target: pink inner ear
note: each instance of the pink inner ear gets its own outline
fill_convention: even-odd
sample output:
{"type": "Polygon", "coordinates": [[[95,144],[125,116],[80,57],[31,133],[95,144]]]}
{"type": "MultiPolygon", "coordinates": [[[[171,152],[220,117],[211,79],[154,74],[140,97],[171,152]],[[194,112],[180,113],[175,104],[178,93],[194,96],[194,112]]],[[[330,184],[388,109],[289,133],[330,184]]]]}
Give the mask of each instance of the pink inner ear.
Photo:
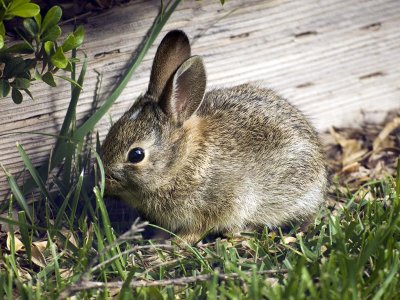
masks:
{"type": "Polygon", "coordinates": [[[175,74],[171,83],[170,96],[166,98],[166,106],[172,118],[179,123],[183,123],[187,119],[195,112],[200,105],[203,99],[205,91],[206,79],[204,67],[201,58],[194,56],[183,63],[175,74]]]}
{"type": "Polygon", "coordinates": [[[184,101],[180,101],[178,100],[176,104],[176,109],[179,114],[183,112],[185,109],[185,103],[184,101]]]}
{"type": "Polygon", "coordinates": [[[179,115],[185,112],[187,105],[188,101],[192,99],[188,99],[189,95],[189,93],[186,88],[184,84],[182,76],[178,78],[180,79],[176,84],[174,94],[175,109],[177,114],[179,115]]]}

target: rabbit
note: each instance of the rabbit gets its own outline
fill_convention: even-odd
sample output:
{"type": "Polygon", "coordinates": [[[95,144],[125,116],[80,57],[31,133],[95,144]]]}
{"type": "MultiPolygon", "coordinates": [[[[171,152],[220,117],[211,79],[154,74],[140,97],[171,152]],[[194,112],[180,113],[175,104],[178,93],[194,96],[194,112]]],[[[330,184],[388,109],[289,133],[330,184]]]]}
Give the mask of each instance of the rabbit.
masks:
{"type": "Polygon", "coordinates": [[[327,183],[327,177],[323,151],[316,132],[301,112],[271,90],[247,84],[206,92],[206,72],[201,56],[192,56],[188,38],[184,32],[176,30],[169,32],[160,43],[154,59],[147,92],[136,100],[130,108],[110,129],[102,146],[102,152],[106,177],[106,194],[117,196],[134,207],[146,219],[173,232],[189,243],[195,243],[206,233],[210,232],[227,235],[236,234],[246,229],[283,226],[293,222],[304,222],[313,217],[323,202],[327,183]]]}

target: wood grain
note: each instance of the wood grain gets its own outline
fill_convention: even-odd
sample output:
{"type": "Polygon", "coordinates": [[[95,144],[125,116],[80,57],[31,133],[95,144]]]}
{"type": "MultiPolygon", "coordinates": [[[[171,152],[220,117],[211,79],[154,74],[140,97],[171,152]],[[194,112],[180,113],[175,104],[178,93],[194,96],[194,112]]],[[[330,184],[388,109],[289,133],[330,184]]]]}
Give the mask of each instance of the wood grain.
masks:
{"type": "MultiPolygon", "coordinates": [[[[178,8],[126,88],[110,112],[113,120],[117,119],[147,87],[151,62],[160,39],[167,31],[177,28],[185,30],[193,42],[193,54],[204,56],[208,77],[208,88],[229,86],[251,81],[263,86],[273,88],[306,113],[321,132],[331,126],[357,125],[366,118],[378,121],[390,110],[400,108],[400,2],[396,0],[279,0],[230,0],[222,7],[217,0],[198,1],[184,1],[178,8]]],[[[160,8],[160,1],[133,1],[129,5],[118,7],[88,19],[85,25],[86,39],[83,49],[88,56],[89,67],[78,109],[78,120],[84,120],[98,104],[94,103],[95,91],[101,76],[102,80],[99,102],[103,100],[121,74],[151,25],[160,8]]],[[[56,134],[64,118],[70,95],[68,84],[61,82],[57,89],[48,88],[43,84],[33,84],[32,90],[36,100],[26,100],[18,107],[8,98],[1,100],[0,132],[0,162],[14,175],[22,170],[23,165],[15,146],[16,141],[22,143],[35,165],[39,165],[49,154],[54,142],[51,138],[30,134],[7,134],[12,132],[32,131],[56,134]]],[[[108,116],[96,127],[102,139],[107,132],[109,123],[108,116]]],[[[4,199],[7,188],[5,175],[0,173],[0,202],[4,199]]]]}

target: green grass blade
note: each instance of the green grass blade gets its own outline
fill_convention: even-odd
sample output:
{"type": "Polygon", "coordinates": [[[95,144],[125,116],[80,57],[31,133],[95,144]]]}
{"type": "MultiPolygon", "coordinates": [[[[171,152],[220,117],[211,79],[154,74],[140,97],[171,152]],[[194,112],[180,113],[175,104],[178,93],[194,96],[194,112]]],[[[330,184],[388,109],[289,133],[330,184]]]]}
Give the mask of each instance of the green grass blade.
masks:
{"type": "Polygon", "coordinates": [[[62,79],[69,82],[73,85],[82,90],[83,88],[81,84],[78,84],[80,83],[76,81],[69,78],[68,77],[54,74],[54,76],[62,79]]]}
{"type": "Polygon", "coordinates": [[[79,176],[77,184],[75,188],[73,199],[72,201],[71,212],[70,222],[72,223],[70,225],[72,228],[73,224],[73,220],[77,219],[76,218],[76,213],[79,199],[82,187],[84,175],[84,172],[83,169],[79,176]]]}
{"type": "Polygon", "coordinates": [[[154,224],[147,224],[150,226],[161,230],[180,240],[188,250],[194,254],[198,260],[206,269],[211,270],[212,270],[211,266],[208,263],[202,256],[200,252],[194,247],[188,243],[180,237],[171,231],[168,230],[164,228],[154,224]]]}
{"type": "Polygon", "coordinates": [[[105,175],[104,166],[101,159],[99,155],[96,151],[93,150],[93,152],[94,154],[99,167],[100,173],[100,188],[102,198],[104,196],[105,182],[105,175]]]}
{"type": "Polygon", "coordinates": [[[396,180],[396,192],[395,203],[398,208],[400,205],[400,156],[397,161],[397,165],[396,180]]]}
{"type": "MultiPolygon", "coordinates": [[[[110,244],[114,243],[115,239],[116,239],[114,234],[113,234],[111,225],[107,210],[106,209],[103,198],[100,191],[97,186],[94,189],[97,204],[100,210],[101,215],[104,229],[107,241],[110,244]]],[[[114,261],[116,267],[121,277],[125,280],[127,275],[123,270],[123,267],[122,267],[125,263],[122,257],[120,257],[120,259],[114,261]]],[[[117,250],[119,254],[120,252],[118,244],[117,246],[111,249],[112,256],[118,255],[117,254],[117,250]]]]}
{"type": "MultiPolygon", "coordinates": [[[[71,100],[68,107],[67,112],[62,125],[60,132],[60,136],[67,136],[73,121],[76,116],[76,109],[79,98],[81,92],[81,88],[76,85],[72,87],[71,96],[71,100]]],[[[63,147],[66,141],[62,140],[58,140],[56,144],[52,159],[50,166],[51,169],[62,161],[63,158],[67,156],[69,151],[63,147]]],[[[83,63],[79,77],[77,82],[81,87],[83,84],[86,73],[87,67],[87,59],[85,59],[83,63]]],[[[79,141],[82,139],[78,139],[79,141]]]]}
{"type": "Polygon", "coordinates": [[[380,288],[377,292],[372,299],[373,300],[377,300],[382,299],[382,298],[387,290],[388,287],[392,282],[395,278],[396,275],[398,275],[399,269],[399,256],[397,251],[394,255],[394,264],[383,283],[382,283],[380,288]]]}
{"type": "Polygon", "coordinates": [[[50,194],[48,192],[42,179],[37,170],[33,165],[25,151],[22,146],[18,143],[17,144],[17,148],[25,164],[26,168],[27,168],[36,184],[39,188],[42,193],[46,197],[51,200],[50,194]]]}
{"type": "MultiPolygon", "coordinates": [[[[9,255],[10,260],[9,261],[11,266],[14,273],[14,274],[18,274],[18,269],[16,264],[15,249],[15,235],[14,228],[13,226],[9,226],[9,232],[8,232],[10,240],[10,257],[9,255]]],[[[14,198],[10,197],[10,201],[9,205],[8,216],[10,218],[12,218],[12,211],[13,203],[13,199],[14,198]]]]}
{"type": "Polygon", "coordinates": [[[26,201],[21,190],[20,189],[14,177],[6,170],[2,164],[0,164],[0,165],[3,169],[6,175],[9,186],[13,195],[20,206],[25,212],[32,225],[33,223],[33,219],[26,201]]]}
{"type": "Polygon", "coordinates": [[[64,214],[72,194],[73,190],[72,188],[71,188],[57,212],[56,218],[54,224],[54,229],[61,229],[60,225],[61,225],[62,218],[64,214]]]}
{"type": "Polygon", "coordinates": [[[18,220],[20,224],[19,226],[20,230],[21,238],[22,238],[22,242],[24,245],[29,261],[31,261],[32,254],[31,247],[31,240],[28,229],[27,223],[26,214],[24,211],[20,211],[19,213],[18,211],[18,220]]]}
{"type": "Polygon", "coordinates": [[[56,247],[51,238],[51,236],[48,232],[48,236],[49,248],[50,248],[53,259],[54,266],[54,270],[56,275],[56,279],[57,287],[58,289],[62,288],[62,281],[60,273],[59,260],[59,258],[56,252],[56,247]]]}
{"type": "Polygon", "coordinates": [[[181,1],[182,0],[174,0],[164,13],[160,13],[156,19],[152,27],[151,32],[149,36],[145,42],[143,47],[136,57],[133,59],[124,75],[121,80],[115,88],[110,96],[106,99],[104,104],[78,129],[74,136],[77,139],[81,139],[88,134],[111,107],[126,86],[134,72],[139,65],[159,34],[173,12],[181,1]]]}
{"type": "MultiPolygon", "coordinates": [[[[66,116],[63,122],[53,153],[51,157],[51,161],[47,161],[41,166],[37,172],[44,183],[48,177],[48,171],[54,170],[52,169],[57,165],[70,153],[68,147],[65,147],[67,140],[69,139],[68,134],[71,124],[76,114],[76,108],[80,95],[81,89],[75,85],[73,85],[71,93],[71,100],[67,110],[66,116]]],[[[82,86],[86,72],[87,66],[87,61],[85,58],[77,83],[82,86]]],[[[31,191],[34,186],[35,179],[31,178],[25,183],[24,187],[26,192],[31,191]]]]}

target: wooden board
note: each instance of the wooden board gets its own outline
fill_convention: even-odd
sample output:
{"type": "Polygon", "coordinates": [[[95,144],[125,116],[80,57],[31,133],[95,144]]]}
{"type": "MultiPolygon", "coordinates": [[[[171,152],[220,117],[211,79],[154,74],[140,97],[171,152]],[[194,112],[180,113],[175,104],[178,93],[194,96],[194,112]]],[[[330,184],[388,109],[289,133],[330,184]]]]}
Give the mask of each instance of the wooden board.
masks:
{"type": "MultiPolygon", "coordinates": [[[[331,126],[357,125],[366,117],[378,121],[390,110],[400,108],[400,2],[396,0],[268,0],[230,0],[222,7],[218,0],[208,0],[198,1],[186,0],[179,6],[155,44],[110,112],[113,120],[117,119],[146,88],[151,64],[158,43],[167,31],[177,28],[185,30],[193,42],[193,54],[203,55],[207,69],[209,88],[229,86],[251,81],[263,86],[273,88],[306,113],[321,132],[331,126]]],[[[148,1],[132,1],[129,5],[118,7],[88,19],[86,26],[86,39],[83,49],[89,58],[89,67],[78,109],[78,117],[81,121],[97,106],[94,96],[100,77],[102,82],[98,101],[102,101],[124,70],[129,60],[147,32],[160,8],[160,0],[148,1]]],[[[3,135],[10,132],[35,131],[57,134],[69,103],[69,86],[60,82],[60,87],[55,89],[48,88],[43,84],[34,84],[32,90],[37,100],[27,100],[17,107],[9,98],[1,100],[0,133],[0,162],[15,175],[22,170],[23,164],[14,145],[19,141],[25,148],[34,163],[38,165],[48,157],[54,140],[46,137],[30,134],[3,135]]],[[[97,128],[103,139],[109,127],[108,117],[103,119],[97,128]]],[[[5,175],[0,173],[0,202],[4,197],[6,190],[5,175]]]]}

